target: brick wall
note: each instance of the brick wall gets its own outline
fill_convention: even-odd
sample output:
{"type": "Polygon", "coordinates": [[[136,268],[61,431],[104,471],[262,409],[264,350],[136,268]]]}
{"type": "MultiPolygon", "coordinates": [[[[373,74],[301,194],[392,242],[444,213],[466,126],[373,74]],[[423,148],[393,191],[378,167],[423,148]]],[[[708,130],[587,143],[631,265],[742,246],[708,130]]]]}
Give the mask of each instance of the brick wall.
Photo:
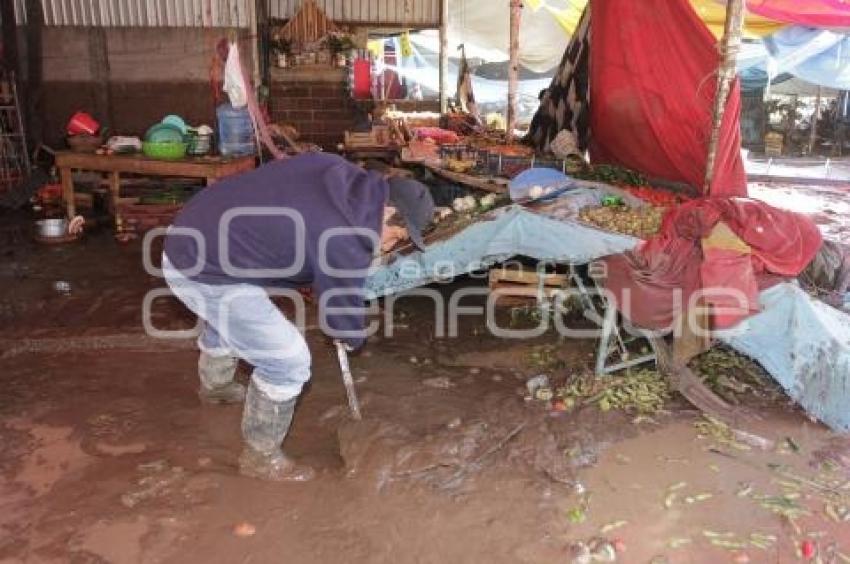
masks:
{"type": "MultiPolygon", "coordinates": [[[[329,150],[334,150],[344,139],[344,132],[354,126],[358,104],[365,112],[370,104],[351,100],[346,84],[347,70],[324,67],[300,67],[293,69],[272,69],[270,107],[273,122],[292,125],[299,131],[301,140],[315,143],[329,150]]],[[[439,111],[439,101],[420,101],[402,100],[388,102],[405,111],[439,111]]]]}
{"type": "Polygon", "coordinates": [[[328,149],[335,149],[337,145],[343,141],[345,131],[353,126],[355,117],[355,107],[343,82],[304,80],[300,81],[272,82],[270,108],[272,120],[277,123],[285,123],[293,126],[300,132],[300,140],[312,142],[328,149]]]}

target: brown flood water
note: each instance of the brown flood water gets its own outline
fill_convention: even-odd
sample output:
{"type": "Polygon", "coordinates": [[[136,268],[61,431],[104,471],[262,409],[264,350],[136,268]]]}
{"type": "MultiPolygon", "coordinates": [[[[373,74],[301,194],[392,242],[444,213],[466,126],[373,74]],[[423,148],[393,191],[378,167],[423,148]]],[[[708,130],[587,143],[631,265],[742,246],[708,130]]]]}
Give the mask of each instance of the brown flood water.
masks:
{"type": "MultiPolygon", "coordinates": [[[[527,342],[507,342],[486,335],[479,319],[464,320],[459,339],[434,339],[429,302],[401,301],[406,319],[394,338],[373,340],[366,354],[351,360],[366,419],[360,423],[349,421],[335,357],[316,331],[307,332],[315,363],[313,381],[300,403],[286,450],[319,469],[317,480],[307,484],[269,484],[242,478],[236,472],[241,410],[235,407],[202,407],[197,400],[196,352],[189,346],[157,346],[141,338],[139,300],[156,282],[141,271],[138,246],[119,247],[106,235],[93,234],[77,246],[49,249],[27,243],[2,246],[0,393],[0,562],[251,562],[416,562],[572,562],[579,543],[601,535],[617,545],[619,562],[717,563],[726,562],[798,562],[797,549],[808,538],[826,562],[842,562],[840,554],[850,555],[850,521],[840,522],[850,497],[850,444],[784,404],[764,409],[746,430],[777,442],[779,448],[741,450],[698,435],[693,423],[700,417],[678,399],[651,422],[591,408],[553,418],[541,404],[525,401],[518,389],[541,369],[529,360],[533,351],[552,344],[567,368],[547,371],[556,378],[589,367],[594,342],[558,342],[550,336],[527,342]],[[773,495],[809,513],[790,520],[763,506],[773,495]],[[245,522],[256,532],[243,538],[233,528],[245,522]],[[70,282],[70,295],[53,289],[57,280],[70,282]],[[830,473],[817,464],[827,459],[837,463],[830,473]]],[[[154,317],[161,326],[178,326],[192,321],[177,305],[162,305],[154,317]]],[[[250,369],[242,365],[239,378],[246,379],[250,369]]]]}

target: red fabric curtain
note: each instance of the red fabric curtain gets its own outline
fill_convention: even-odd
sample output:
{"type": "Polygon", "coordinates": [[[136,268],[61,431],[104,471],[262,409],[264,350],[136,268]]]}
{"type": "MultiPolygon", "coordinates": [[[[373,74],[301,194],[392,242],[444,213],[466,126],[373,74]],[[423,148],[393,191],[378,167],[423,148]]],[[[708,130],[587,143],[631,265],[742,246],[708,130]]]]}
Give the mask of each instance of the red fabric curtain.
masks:
{"type": "Polygon", "coordinates": [[[753,13],[774,20],[813,27],[850,27],[850,3],[845,0],[748,0],[747,7],[753,13]]]}
{"type": "MultiPolygon", "coordinates": [[[[641,171],[650,176],[689,184],[701,189],[704,181],[719,58],[715,39],[686,0],[605,0],[592,2],[591,61],[591,155],[594,161],[618,164],[641,171]]],[[[709,196],[746,196],[745,174],[740,155],[740,92],[737,80],[732,90],[725,114],[714,177],[709,196]]]]}

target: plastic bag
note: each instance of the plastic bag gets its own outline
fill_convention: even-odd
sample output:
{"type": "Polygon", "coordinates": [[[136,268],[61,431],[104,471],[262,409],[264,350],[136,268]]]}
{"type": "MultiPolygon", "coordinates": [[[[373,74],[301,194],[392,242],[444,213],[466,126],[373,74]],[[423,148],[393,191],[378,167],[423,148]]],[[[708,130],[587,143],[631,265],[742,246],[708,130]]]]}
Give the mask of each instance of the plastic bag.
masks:
{"type": "Polygon", "coordinates": [[[235,42],[231,42],[229,48],[228,56],[225,63],[223,89],[228,94],[232,107],[237,108],[246,106],[247,102],[247,90],[244,82],[238,47],[235,42]]]}

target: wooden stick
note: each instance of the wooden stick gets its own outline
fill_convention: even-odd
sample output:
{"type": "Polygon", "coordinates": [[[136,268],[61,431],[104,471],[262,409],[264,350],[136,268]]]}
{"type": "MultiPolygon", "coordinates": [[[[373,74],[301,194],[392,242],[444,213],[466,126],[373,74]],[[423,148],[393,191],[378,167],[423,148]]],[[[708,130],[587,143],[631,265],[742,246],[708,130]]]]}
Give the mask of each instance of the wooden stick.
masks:
{"type": "Polygon", "coordinates": [[[513,140],[513,133],[516,127],[517,115],[518,70],[519,62],[518,58],[519,42],[519,30],[521,21],[522,5],[522,0],[510,0],[510,40],[509,53],[510,59],[508,73],[508,97],[506,142],[510,144],[513,140]]]}
{"type": "Polygon", "coordinates": [[[445,113],[448,109],[448,39],[447,31],[448,21],[448,0],[440,0],[440,4],[441,16],[439,34],[440,43],[439,54],[439,86],[440,112],[445,113]]]}
{"type": "Polygon", "coordinates": [[[358,421],[362,419],[359,403],[356,393],[355,387],[348,360],[347,348],[345,344],[340,341],[335,341],[343,381],[346,392],[351,413],[353,418],[358,421]]]}
{"type": "Polygon", "coordinates": [[[713,111],[712,130],[709,144],[703,193],[708,195],[713,180],[720,134],[724,115],[732,83],[736,74],[736,57],[740,49],[744,23],[744,9],[743,0],[729,0],[727,7],[724,35],[720,45],[721,63],[718,72],[718,78],[713,111]]]}
{"type": "Polygon", "coordinates": [[[809,154],[811,155],[814,151],[815,146],[817,139],[817,123],[820,116],[820,109],[822,98],[822,87],[818,85],[815,109],[811,119],[811,128],[809,144],[809,154]]]}

